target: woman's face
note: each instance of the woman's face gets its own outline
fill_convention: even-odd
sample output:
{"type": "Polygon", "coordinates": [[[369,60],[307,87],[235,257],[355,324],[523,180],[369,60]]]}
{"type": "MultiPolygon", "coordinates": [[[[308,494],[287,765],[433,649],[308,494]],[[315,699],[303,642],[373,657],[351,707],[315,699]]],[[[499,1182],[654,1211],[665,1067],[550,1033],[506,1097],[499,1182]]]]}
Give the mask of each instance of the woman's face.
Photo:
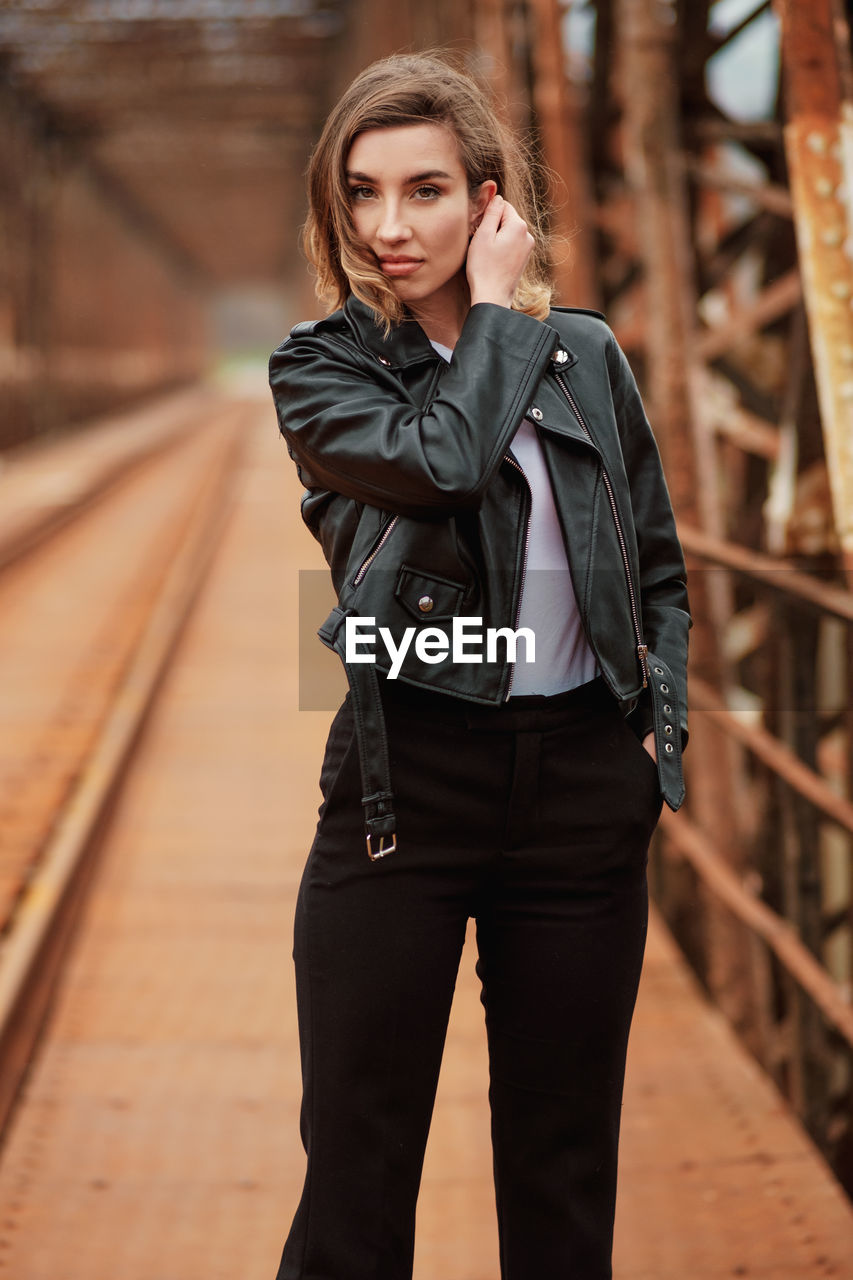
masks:
{"type": "Polygon", "coordinates": [[[469,196],[468,180],[459,156],[457,142],[450,130],[432,122],[398,127],[369,130],[357,136],[350,149],[346,165],[353,223],[359,240],[375,253],[382,271],[401,301],[415,310],[432,309],[438,304],[455,305],[466,292],[464,267],[470,236],[494,191],[495,183],[483,183],[473,201],[469,196]]]}

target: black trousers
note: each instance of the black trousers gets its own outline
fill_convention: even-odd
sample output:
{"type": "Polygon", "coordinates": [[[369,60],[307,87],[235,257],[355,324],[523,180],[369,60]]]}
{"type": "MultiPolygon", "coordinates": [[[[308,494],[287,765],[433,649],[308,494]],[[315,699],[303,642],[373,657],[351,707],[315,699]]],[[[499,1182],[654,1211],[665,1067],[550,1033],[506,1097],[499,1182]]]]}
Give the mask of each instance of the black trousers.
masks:
{"type": "Polygon", "coordinates": [[[468,918],[474,916],[489,1049],[492,1134],[502,1277],[506,1280],[607,1280],[610,1276],[619,1125],[627,1041],[640,974],[647,925],[646,850],[661,807],[656,768],[600,679],[554,698],[512,700],[501,708],[483,708],[444,696],[386,686],[385,702],[398,821],[398,851],[374,864],[366,857],[360,801],[360,780],[351,709],[347,700],[333,721],[322,771],[320,821],[300,888],[295,919],[295,955],[303,1082],[302,1135],[309,1159],[304,1190],[282,1258],[277,1280],[408,1280],[412,1273],[416,1200],[454,986],[468,918]]]}

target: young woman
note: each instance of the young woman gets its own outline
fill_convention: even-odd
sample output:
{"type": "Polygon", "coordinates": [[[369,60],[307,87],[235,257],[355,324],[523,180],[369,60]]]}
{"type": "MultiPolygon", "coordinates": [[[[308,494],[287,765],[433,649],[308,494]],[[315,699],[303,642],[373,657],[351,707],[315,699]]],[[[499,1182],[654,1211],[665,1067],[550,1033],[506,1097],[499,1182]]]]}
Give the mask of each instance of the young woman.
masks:
{"type": "Polygon", "coordinates": [[[490,1060],[490,1102],[503,1280],[602,1280],[610,1276],[618,1134],[626,1047],[643,954],[647,917],[646,856],[662,802],[680,805],[688,617],[683,563],[657,450],[627,363],[599,313],[550,307],[543,240],[528,163],[474,83],[439,56],[397,56],[371,66],[349,87],[328,120],[311,162],[306,246],[323,296],[338,308],[322,321],[298,325],[270,362],[279,425],[306,489],[301,512],[329,562],[339,602],[319,634],[345,661],[351,691],[331,726],[321,777],[323,805],[296,906],[295,951],[304,1090],[301,1131],[309,1159],[304,1190],[282,1257],[278,1280],[404,1280],[411,1277],[417,1192],[454,984],[468,918],[475,918],[490,1060]]]}

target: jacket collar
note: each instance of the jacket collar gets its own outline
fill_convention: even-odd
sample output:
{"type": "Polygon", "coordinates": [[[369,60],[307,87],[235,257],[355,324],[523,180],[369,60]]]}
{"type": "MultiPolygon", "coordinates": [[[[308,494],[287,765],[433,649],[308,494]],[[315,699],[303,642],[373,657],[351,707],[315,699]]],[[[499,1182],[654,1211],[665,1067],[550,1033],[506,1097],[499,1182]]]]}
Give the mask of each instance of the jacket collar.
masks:
{"type": "Polygon", "coordinates": [[[424,331],[415,319],[409,318],[392,327],[388,337],[384,337],[383,328],[376,321],[374,311],[352,293],[346,300],[344,311],[361,345],[383,364],[397,368],[426,359],[440,359],[424,331]]]}
{"type": "MultiPolygon", "coordinates": [[[[351,293],[344,304],[344,312],[360,343],[366,350],[387,367],[399,368],[428,359],[436,361],[441,359],[418,322],[410,317],[392,327],[386,339],[381,324],[377,323],[373,309],[351,293]]],[[[566,352],[566,362],[559,367],[567,371],[577,362],[578,356],[560,337],[559,347],[566,352]]]]}

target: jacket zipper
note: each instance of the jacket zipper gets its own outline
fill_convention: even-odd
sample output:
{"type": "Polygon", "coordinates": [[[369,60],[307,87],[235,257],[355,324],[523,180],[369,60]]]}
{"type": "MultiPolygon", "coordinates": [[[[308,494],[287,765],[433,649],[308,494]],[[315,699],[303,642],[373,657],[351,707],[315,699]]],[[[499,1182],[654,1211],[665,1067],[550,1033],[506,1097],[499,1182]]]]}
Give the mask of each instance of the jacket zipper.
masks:
{"type": "Polygon", "coordinates": [[[352,588],[358,587],[371,564],[390,536],[399,519],[399,515],[395,515],[386,526],[373,549],[361,565],[352,582],[352,588]]]}
{"type": "MultiPolygon", "coordinates": [[[[649,680],[648,647],[643,641],[636,596],[624,534],[610,478],[602,460],[601,465],[603,478],[620,547],[627,586],[636,641],[637,653],[642,675],[642,687],[647,689],[649,680]]],[[[554,375],[580,426],[592,446],[599,452],[572,393],[559,374],[554,375]]]]}
{"type": "MultiPolygon", "coordinates": [[[[517,632],[527,567],[529,540],[530,515],[529,511],[525,523],[525,537],[517,607],[515,613],[514,628],[517,632]]],[[[532,493],[529,482],[522,468],[509,454],[505,454],[502,459],[520,473],[526,486],[532,505],[532,493]]],[[[514,662],[510,667],[510,674],[504,701],[509,700],[511,693],[515,670],[514,662]]]]}

